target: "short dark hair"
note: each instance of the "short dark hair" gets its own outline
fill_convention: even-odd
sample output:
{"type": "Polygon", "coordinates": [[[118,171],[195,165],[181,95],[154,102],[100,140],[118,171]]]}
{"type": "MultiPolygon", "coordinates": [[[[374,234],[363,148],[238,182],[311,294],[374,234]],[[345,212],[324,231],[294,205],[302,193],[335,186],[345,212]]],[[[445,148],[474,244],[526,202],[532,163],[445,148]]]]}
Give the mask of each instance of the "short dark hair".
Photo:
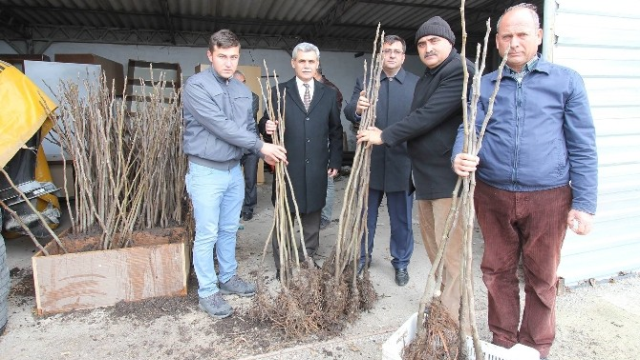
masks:
{"type": "Polygon", "coordinates": [[[209,49],[212,53],[214,51],[214,47],[222,48],[224,49],[234,47],[240,47],[240,40],[236,34],[231,31],[227,29],[222,29],[212,34],[209,40],[209,49]]]}
{"type": "Polygon", "coordinates": [[[388,44],[392,44],[396,42],[400,42],[402,46],[403,50],[403,52],[406,52],[406,45],[405,41],[402,37],[395,35],[386,35],[384,38],[384,43],[388,44]]]}

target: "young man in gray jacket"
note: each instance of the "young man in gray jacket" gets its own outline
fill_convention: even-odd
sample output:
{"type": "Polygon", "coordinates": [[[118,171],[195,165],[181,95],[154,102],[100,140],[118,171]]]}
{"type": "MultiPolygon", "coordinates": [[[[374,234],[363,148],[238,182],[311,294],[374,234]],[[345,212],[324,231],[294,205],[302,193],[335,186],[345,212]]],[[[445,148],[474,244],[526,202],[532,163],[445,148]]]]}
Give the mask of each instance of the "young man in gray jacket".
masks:
{"type": "Polygon", "coordinates": [[[184,151],[189,160],[189,170],[186,176],[187,190],[192,201],[196,228],[193,249],[193,261],[199,285],[199,307],[213,317],[222,318],[230,316],[233,310],[220,294],[234,294],[242,296],[252,296],[255,292],[255,286],[239,278],[236,273],[237,263],[235,258],[236,236],[244,194],[244,182],[239,163],[246,148],[260,154],[269,164],[286,160],[286,151],[283,147],[262,143],[255,131],[255,124],[252,114],[252,98],[250,90],[233,76],[239,61],[240,41],[234,33],[225,29],[214,33],[210,39],[207,54],[212,67],[189,78],[183,92],[184,140],[184,151]],[[214,245],[216,249],[219,266],[219,275],[215,271],[213,257],[214,245]]]}

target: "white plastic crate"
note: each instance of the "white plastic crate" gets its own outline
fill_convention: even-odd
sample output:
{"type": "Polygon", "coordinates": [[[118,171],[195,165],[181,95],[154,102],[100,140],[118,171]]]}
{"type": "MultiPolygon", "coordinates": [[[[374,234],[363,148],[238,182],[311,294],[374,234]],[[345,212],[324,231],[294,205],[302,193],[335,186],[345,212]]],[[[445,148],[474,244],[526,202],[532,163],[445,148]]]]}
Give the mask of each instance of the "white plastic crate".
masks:
{"type": "MultiPolygon", "coordinates": [[[[416,332],[416,325],[417,313],[415,313],[383,344],[382,351],[382,360],[402,360],[402,352],[406,344],[408,344],[415,338],[416,332]]],[[[532,348],[518,344],[509,349],[503,348],[487,342],[481,341],[484,354],[484,360],[538,360],[540,356],[538,351],[532,348]]],[[[467,338],[467,348],[469,349],[470,359],[475,359],[475,353],[472,338],[467,338]]]]}

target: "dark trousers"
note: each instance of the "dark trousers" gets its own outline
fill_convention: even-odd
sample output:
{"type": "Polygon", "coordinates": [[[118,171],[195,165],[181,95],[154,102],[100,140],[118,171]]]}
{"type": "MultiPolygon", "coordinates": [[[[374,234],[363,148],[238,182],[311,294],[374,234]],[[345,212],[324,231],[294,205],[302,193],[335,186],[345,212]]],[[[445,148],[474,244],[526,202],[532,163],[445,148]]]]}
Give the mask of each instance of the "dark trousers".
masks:
{"type": "Polygon", "coordinates": [[[241,164],[243,167],[245,187],[244,198],[242,209],[242,213],[252,213],[257,203],[257,175],[258,155],[251,153],[247,154],[244,154],[241,160],[241,164]]]}
{"type": "Polygon", "coordinates": [[[549,190],[526,192],[513,192],[496,189],[478,181],[475,191],[475,207],[485,246],[481,267],[484,282],[488,291],[488,324],[495,344],[505,347],[520,343],[537,349],[543,358],[547,356],[555,337],[555,311],[557,276],[557,269],[560,262],[561,250],[567,227],[567,217],[571,207],[572,197],[570,187],[566,186],[549,190]],[[525,285],[525,301],[523,317],[520,326],[520,292],[517,272],[520,256],[523,262],[525,285]]]}
{"type": "MultiPolygon", "coordinates": [[[[321,214],[321,210],[318,211],[300,215],[299,214],[303,229],[303,237],[305,242],[305,246],[308,256],[311,257],[316,253],[319,247],[319,238],[321,214]]],[[[280,269],[280,262],[278,242],[276,236],[272,236],[272,243],[273,253],[276,269],[280,269]]],[[[299,236],[296,236],[296,240],[298,251],[298,258],[300,262],[304,261],[304,254],[299,240],[299,236]]],[[[294,260],[291,255],[290,253],[289,259],[294,260]]],[[[293,224],[297,224],[296,219],[293,224]]]]}
{"type": "MultiPolygon", "coordinates": [[[[406,191],[394,192],[386,192],[369,188],[367,222],[368,236],[368,255],[370,260],[373,249],[379,208],[383,197],[386,193],[388,211],[390,220],[390,253],[392,258],[391,263],[395,269],[407,268],[414,248],[412,221],[413,196],[406,191]]],[[[366,257],[364,243],[364,236],[361,243],[361,255],[360,262],[364,264],[366,257]]]]}

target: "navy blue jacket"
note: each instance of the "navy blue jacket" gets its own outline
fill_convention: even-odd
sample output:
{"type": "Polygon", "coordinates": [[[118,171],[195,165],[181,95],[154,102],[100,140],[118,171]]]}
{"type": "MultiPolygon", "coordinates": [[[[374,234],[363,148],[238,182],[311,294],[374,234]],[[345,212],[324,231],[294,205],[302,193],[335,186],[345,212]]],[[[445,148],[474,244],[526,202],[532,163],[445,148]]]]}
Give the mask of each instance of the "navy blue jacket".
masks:
{"type": "MultiPolygon", "coordinates": [[[[392,147],[378,146],[373,147],[371,157],[370,188],[381,191],[387,192],[408,191],[410,187],[411,163],[407,150],[407,146],[404,142],[392,147]]],[[[381,80],[376,107],[376,117],[375,126],[383,130],[400,121],[411,112],[411,105],[418,76],[401,68],[391,82],[384,72],[381,73],[381,80]]],[[[344,114],[347,119],[354,123],[360,123],[360,117],[355,112],[358,99],[363,88],[362,83],[362,77],[358,77],[350,102],[344,109],[344,114]]]]}
{"type": "MultiPolygon", "coordinates": [[[[597,156],[594,125],[583,80],[574,70],[539,59],[535,68],[519,83],[511,76],[503,76],[493,109],[493,113],[488,123],[479,155],[480,161],[476,174],[477,178],[496,188],[509,191],[532,191],[552,189],[571,184],[573,198],[572,209],[595,214],[597,195],[597,156]]],[[[480,130],[497,77],[497,71],[482,76],[481,90],[476,121],[477,130],[480,130]]],[[[456,143],[454,154],[461,152],[463,144],[463,130],[461,126],[456,143]]]]}

